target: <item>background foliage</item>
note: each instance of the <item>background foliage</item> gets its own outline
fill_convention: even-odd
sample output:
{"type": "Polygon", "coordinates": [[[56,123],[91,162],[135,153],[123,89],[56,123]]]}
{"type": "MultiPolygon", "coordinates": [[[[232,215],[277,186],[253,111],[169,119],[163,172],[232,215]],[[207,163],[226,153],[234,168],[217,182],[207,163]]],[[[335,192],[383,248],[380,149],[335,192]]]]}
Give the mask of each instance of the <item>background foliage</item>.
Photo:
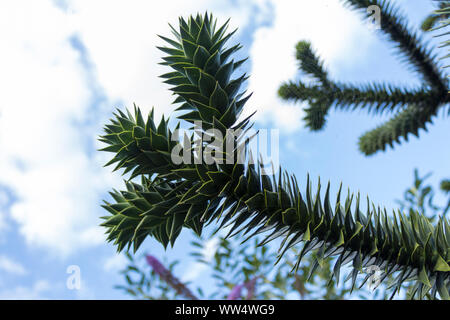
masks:
{"type": "MultiPolygon", "coordinates": [[[[191,254],[197,261],[205,264],[208,268],[205,274],[210,274],[215,279],[211,294],[204,294],[204,283],[185,283],[188,288],[195,288],[196,297],[203,299],[228,299],[233,288],[253,279],[257,279],[253,295],[249,296],[244,292],[233,299],[324,299],[329,300],[352,299],[388,299],[389,295],[387,288],[393,281],[393,276],[388,280],[386,285],[382,285],[377,288],[373,285],[366,284],[352,293],[348,282],[342,282],[338,286],[334,280],[328,284],[332,270],[332,258],[327,259],[322,267],[316,273],[311,276],[311,268],[314,262],[314,256],[308,255],[296,273],[290,273],[298,251],[294,248],[290,251],[277,266],[273,266],[276,255],[271,246],[257,246],[258,240],[240,246],[239,242],[219,237],[219,243],[214,253],[214,258],[209,261],[205,260],[204,249],[205,240],[200,238],[191,243],[191,254]]],[[[124,284],[115,287],[138,299],[171,299],[184,298],[162,278],[156,274],[152,267],[144,262],[146,254],[141,255],[137,258],[126,252],[129,262],[125,269],[120,272],[124,275],[124,284]]],[[[436,189],[425,182],[432,173],[422,176],[415,169],[412,185],[406,189],[402,199],[397,200],[401,209],[407,212],[421,211],[432,221],[440,215],[445,215],[450,207],[450,201],[444,206],[440,206],[435,202],[436,189]]],[[[408,284],[401,289],[400,298],[411,298],[412,285],[408,284]]],[[[165,263],[172,274],[176,274],[176,267],[181,263],[178,259],[170,263],[164,258],[165,263]]],[[[426,295],[425,299],[432,298],[426,295]]]]}

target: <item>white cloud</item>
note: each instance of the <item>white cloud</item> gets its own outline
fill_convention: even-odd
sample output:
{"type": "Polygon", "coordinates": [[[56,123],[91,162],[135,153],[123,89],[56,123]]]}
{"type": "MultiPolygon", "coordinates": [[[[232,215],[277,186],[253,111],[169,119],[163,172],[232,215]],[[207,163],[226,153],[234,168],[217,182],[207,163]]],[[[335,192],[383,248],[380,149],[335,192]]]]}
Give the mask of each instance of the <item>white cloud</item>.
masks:
{"type": "MultiPolygon", "coordinates": [[[[146,110],[155,105],[158,116],[172,110],[170,93],[157,77],[168,70],[158,64],[161,54],[154,46],[164,44],[155,34],[169,35],[168,21],[176,25],[176,17],[207,10],[214,12],[221,22],[232,16],[231,28],[239,26],[242,31],[250,20],[259,21],[271,13],[268,0],[238,1],[232,6],[229,1],[167,1],[156,4],[142,0],[106,0],[90,1],[74,0],[68,1],[65,10],[55,7],[55,2],[49,0],[33,1],[18,0],[0,3],[0,36],[7,45],[2,48],[0,85],[3,89],[0,104],[0,182],[11,190],[16,200],[9,209],[11,217],[19,225],[19,231],[29,245],[47,248],[58,254],[67,255],[78,249],[102,244],[104,239],[103,230],[98,227],[100,195],[111,187],[120,185],[120,177],[101,167],[108,155],[95,153],[91,154],[86,142],[97,146],[96,137],[100,132],[100,127],[113,110],[112,101],[122,101],[128,106],[135,102],[146,110]],[[87,70],[80,53],[68,40],[75,35],[80,39],[87,51],[93,69],[87,70]],[[98,89],[104,90],[105,102],[92,105],[98,89]],[[76,123],[89,123],[94,118],[93,124],[80,126],[76,123]],[[261,9],[256,14],[253,6],[257,6],[261,9]]],[[[256,93],[249,104],[259,109],[259,120],[270,116],[285,128],[299,126],[300,108],[280,103],[275,96],[278,85],[295,74],[293,51],[296,41],[303,38],[313,38],[315,45],[331,65],[355,47],[355,35],[365,34],[360,27],[358,19],[340,5],[327,0],[328,8],[323,9],[324,1],[273,1],[275,20],[273,26],[257,30],[251,52],[253,66],[250,89],[256,93]]]]}
{"type": "Polygon", "coordinates": [[[103,269],[107,272],[111,272],[115,273],[117,272],[126,266],[128,260],[127,259],[123,254],[116,254],[104,260],[103,269]]]}
{"type": "Polygon", "coordinates": [[[154,105],[159,115],[164,111],[170,110],[171,97],[157,76],[167,70],[157,64],[161,55],[154,46],[163,44],[156,34],[168,34],[167,21],[176,22],[177,16],[219,8],[218,18],[225,22],[225,17],[233,16],[232,25],[243,27],[251,14],[250,3],[242,1],[242,7],[231,8],[226,1],[215,2],[214,6],[207,0],[187,1],[165,1],[156,5],[149,1],[68,1],[65,10],[56,7],[54,2],[49,0],[35,1],[19,1],[0,2],[0,37],[9,45],[2,47],[0,85],[3,89],[0,104],[0,182],[10,188],[17,200],[11,205],[10,214],[29,245],[47,248],[58,254],[67,255],[78,249],[98,245],[104,242],[103,230],[98,227],[100,195],[111,187],[119,185],[120,177],[101,167],[108,155],[95,153],[92,157],[85,142],[98,146],[95,138],[100,132],[100,127],[114,109],[110,102],[92,106],[97,88],[103,89],[108,101],[123,100],[128,107],[133,101],[147,109],[154,105]],[[75,35],[81,40],[89,56],[93,69],[87,71],[79,51],[68,40],[75,35]],[[94,111],[97,115],[94,124],[81,127],[76,124],[92,120],[94,111]],[[93,77],[94,85],[87,78],[93,77]]]}
{"type": "MultiPolygon", "coordinates": [[[[186,271],[181,278],[182,282],[187,282],[192,281],[199,277],[202,273],[204,271],[207,269],[207,265],[205,263],[195,262],[187,266],[186,271]]],[[[201,252],[202,256],[202,260],[206,262],[210,262],[213,258],[216,252],[220,240],[216,237],[205,242],[203,248],[201,252]]]]}
{"type": "Polygon", "coordinates": [[[293,79],[297,72],[297,63],[295,59],[295,44],[301,40],[310,40],[316,50],[329,68],[331,76],[338,66],[342,67],[347,63],[355,63],[363,57],[372,36],[371,32],[361,20],[361,16],[343,6],[340,0],[319,0],[311,1],[307,0],[291,1],[284,0],[278,1],[273,0],[272,4],[274,8],[274,20],[271,26],[259,28],[255,33],[251,49],[252,70],[249,82],[249,90],[254,93],[245,114],[258,110],[254,118],[264,124],[272,123],[281,130],[290,131],[300,128],[302,124],[303,112],[301,106],[285,102],[278,98],[277,93],[279,87],[283,82],[293,79]],[[352,61],[347,60],[351,53],[352,61]]]}
{"type": "Polygon", "coordinates": [[[9,199],[8,195],[7,195],[5,190],[0,189],[0,208],[6,207],[6,206],[8,203],[9,199]]]}
{"type": "Polygon", "coordinates": [[[81,280],[81,284],[79,289],[75,290],[74,289],[75,294],[75,298],[79,300],[92,300],[96,299],[94,290],[89,286],[86,284],[88,283],[83,280],[81,280]]]}
{"type": "Polygon", "coordinates": [[[23,265],[22,265],[18,262],[4,255],[0,255],[0,270],[7,273],[15,275],[24,275],[28,272],[27,271],[23,265]]]}
{"type": "Polygon", "coordinates": [[[208,11],[213,12],[220,22],[224,22],[231,16],[230,31],[236,27],[242,30],[249,20],[252,13],[253,1],[238,1],[239,5],[231,6],[229,1],[209,1],[205,0],[187,1],[170,1],[160,2],[157,6],[152,2],[144,0],[121,1],[101,0],[94,1],[74,0],[69,2],[69,11],[72,17],[71,21],[87,47],[96,68],[98,79],[108,95],[113,98],[123,99],[124,103],[129,107],[134,102],[142,108],[148,110],[154,105],[158,117],[164,112],[168,113],[174,109],[170,103],[174,100],[169,90],[165,90],[166,86],[162,85],[159,75],[168,72],[167,67],[158,64],[164,54],[155,45],[163,46],[167,44],[156,35],[172,36],[168,26],[168,22],[177,28],[178,22],[178,17],[208,11]]]}
{"type": "Polygon", "coordinates": [[[19,286],[11,289],[7,289],[0,291],[0,299],[5,300],[40,300],[45,299],[45,293],[49,291],[51,287],[47,280],[39,280],[34,283],[31,287],[19,286]]]}
{"type": "MultiPolygon", "coordinates": [[[[7,228],[6,217],[6,207],[9,201],[9,198],[5,190],[4,190],[0,188],[0,231],[4,230],[7,228]]],[[[1,237],[0,239],[1,241],[1,237]]]]}
{"type": "Polygon", "coordinates": [[[16,1],[0,3],[0,36],[9,44],[2,49],[0,85],[4,88],[0,105],[0,180],[9,187],[18,200],[10,208],[11,216],[19,225],[19,230],[29,244],[51,248],[61,253],[66,254],[77,248],[98,243],[99,236],[84,239],[84,235],[95,228],[94,219],[98,201],[97,196],[105,180],[98,172],[99,164],[85,153],[84,139],[95,139],[92,132],[80,132],[73,122],[86,120],[92,93],[86,82],[79,54],[70,44],[69,38],[73,31],[65,20],[65,15],[48,1],[16,1]]]}

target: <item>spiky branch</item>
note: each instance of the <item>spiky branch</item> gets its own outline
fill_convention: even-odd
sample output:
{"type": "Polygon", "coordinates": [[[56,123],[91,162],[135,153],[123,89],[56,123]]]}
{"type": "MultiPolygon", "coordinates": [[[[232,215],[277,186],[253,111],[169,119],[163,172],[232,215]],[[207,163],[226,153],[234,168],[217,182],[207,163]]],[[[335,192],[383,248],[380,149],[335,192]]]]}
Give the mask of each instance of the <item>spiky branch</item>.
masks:
{"type": "MultiPolygon", "coordinates": [[[[434,16],[433,24],[434,28],[427,30],[432,31],[439,29],[448,28],[450,25],[450,2],[446,1],[442,1],[439,6],[439,10],[436,10],[433,16],[434,16]]],[[[438,36],[442,37],[442,36],[446,37],[442,43],[441,47],[447,47],[450,45],[450,41],[448,37],[449,33],[448,31],[438,35],[438,36]]],[[[450,57],[449,53],[450,49],[447,49],[447,54],[441,59],[446,59],[450,57]]],[[[445,68],[449,68],[449,65],[446,65],[445,68]]]]}
{"type": "Polygon", "coordinates": [[[437,28],[441,26],[442,22],[443,23],[448,25],[448,20],[446,23],[446,21],[450,16],[449,7],[450,9],[450,2],[448,1],[440,1],[438,5],[439,9],[434,12],[427,17],[423,22],[420,28],[424,31],[428,31],[432,30],[437,27],[437,28]]]}
{"type": "MultiPolygon", "coordinates": [[[[358,275],[364,267],[375,265],[385,271],[383,278],[397,273],[394,294],[405,280],[415,279],[415,294],[421,298],[431,290],[432,297],[449,298],[450,223],[442,218],[434,227],[419,213],[407,217],[399,212],[389,217],[385,210],[376,207],[367,200],[367,212],[363,214],[359,196],[349,195],[342,201],[340,189],[334,207],[330,202],[330,183],[322,199],[320,181],[314,194],[308,177],[305,194],[301,192],[296,178],[283,171],[271,176],[264,174],[261,163],[253,163],[243,147],[247,141],[240,136],[234,137],[232,153],[215,153],[215,163],[174,164],[170,153],[178,143],[164,118],[156,126],[152,112],[144,122],[140,109],[136,108],[134,115],[119,111],[105,128],[106,134],[99,139],[108,145],[104,150],[115,154],[109,164],[117,163],[116,168],[130,173],[131,178],[141,177],[141,184],[131,181],[126,182],[127,191],[112,191],[113,203],[105,202],[104,207],[111,215],[103,217],[109,241],[114,241],[119,251],[133,246],[135,252],[147,236],[153,237],[166,246],[174,243],[183,227],[190,228],[200,235],[205,225],[215,222],[217,230],[229,227],[229,237],[244,231],[246,240],[257,234],[266,234],[263,245],[274,239],[281,238],[280,257],[289,249],[301,242],[305,244],[298,257],[295,270],[308,252],[316,250],[315,269],[322,265],[325,257],[336,256],[334,275],[338,281],[341,267],[350,262],[353,267],[350,275],[354,287],[358,275]],[[231,156],[234,161],[230,164],[226,159],[231,156]],[[245,162],[236,161],[244,155],[245,162]]],[[[227,49],[224,45],[233,33],[226,33],[227,23],[218,28],[210,14],[180,20],[179,32],[173,29],[175,40],[162,37],[171,46],[159,48],[168,54],[163,61],[174,70],[161,76],[170,84],[183,113],[176,118],[190,122],[201,121],[203,135],[213,128],[227,136],[227,129],[240,128],[243,132],[251,126],[250,119],[237,121],[248,96],[240,88],[246,78],[245,74],[232,79],[233,71],[243,62],[230,59],[240,46],[236,45],[227,49]]],[[[195,157],[195,148],[206,151],[206,147],[192,136],[189,140],[189,151],[195,157]]]]}
{"type": "Polygon", "coordinates": [[[450,180],[443,180],[441,183],[441,188],[443,191],[450,192],[450,180]]]}
{"type": "Polygon", "coordinates": [[[317,56],[309,43],[302,41],[296,47],[300,70],[316,79],[315,83],[308,85],[300,81],[299,83],[287,82],[280,87],[279,94],[283,99],[303,102],[307,102],[308,106],[305,110],[306,125],[313,130],[319,130],[324,127],[327,115],[331,107],[342,110],[364,109],[369,112],[376,113],[389,112],[393,114],[393,118],[377,128],[364,134],[359,141],[359,148],[366,155],[371,155],[389,146],[393,147],[394,142],[401,143],[400,138],[408,139],[409,133],[418,136],[420,128],[426,130],[427,124],[432,122],[433,117],[450,102],[450,95],[448,95],[448,83],[445,76],[439,69],[439,65],[432,50],[427,48],[423,45],[419,36],[409,28],[406,20],[389,1],[373,0],[345,0],[344,2],[354,9],[366,12],[367,8],[372,5],[378,5],[381,10],[381,30],[395,46],[397,51],[405,61],[409,63],[420,77],[423,82],[421,87],[413,90],[380,83],[361,85],[357,87],[337,82],[329,78],[321,60],[317,56]]]}

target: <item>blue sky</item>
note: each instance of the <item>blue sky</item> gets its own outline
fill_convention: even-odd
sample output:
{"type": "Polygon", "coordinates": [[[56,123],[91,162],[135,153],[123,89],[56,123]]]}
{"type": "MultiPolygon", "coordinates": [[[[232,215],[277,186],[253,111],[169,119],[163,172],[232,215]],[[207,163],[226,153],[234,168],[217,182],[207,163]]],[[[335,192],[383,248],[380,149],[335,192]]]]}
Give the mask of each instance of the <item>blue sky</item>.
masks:
{"type": "MultiPolygon", "coordinates": [[[[300,39],[310,39],[323,58],[334,80],[354,82],[382,81],[404,85],[418,85],[418,77],[394,56],[391,45],[364,24],[360,16],[342,7],[337,0],[305,1],[245,0],[223,1],[172,1],[152,6],[149,1],[15,1],[0,3],[0,35],[8,44],[0,55],[0,83],[5,90],[0,96],[0,298],[85,299],[128,298],[112,286],[123,282],[117,271],[126,264],[123,256],[116,256],[114,246],[105,243],[99,219],[103,214],[100,204],[112,187],[121,188],[121,177],[102,166],[110,156],[95,151],[100,146],[96,139],[115,107],[131,106],[134,101],[146,111],[154,106],[158,116],[172,112],[170,93],[157,76],[166,70],[158,64],[161,55],[154,46],[162,44],[155,34],[169,34],[167,22],[175,23],[178,16],[210,10],[223,22],[230,16],[232,25],[241,28],[232,41],[244,44],[241,55],[251,57],[241,70],[250,73],[249,90],[254,92],[247,111],[258,110],[255,120],[257,128],[280,128],[280,164],[303,182],[308,171],[316,182],[319,175],[324,182],[331,181],[334,191],[341,182],[353,191],[370,196],[371,200],[392,209],[412,180],[413,169],[418,168],[422,173],[433,172],[430,182],[437,186],[440,179],[448,175],[450,157],[448,119],[441,113],[425,133],[394,149],[365,158],[357,149],[358,136],[384,121],[387,117],[371,117],[364,113],[331,112],[325,130],[312,133],[303,128],[301,106],[281,101],[275,95],[280,82],[297,77],[293,46],[300,39]],[[82,281],[81,290],[68,290],[66,268],[71,265],[80,266],[82,281]]],[[[179,270],[181,277],[191,277],[196,282],[201,271],[186,255],[192,235],[184,230],[174,249],[164,250],[152,239],[147,239],[140,251],[185,261],[184,268],[179,270]]],[[[415,0],[394,0],[403,10],[416,27],[432,8],[431,1],[415,0]]],[[[426,39],[438,43],[427,34],[426,39]]]]}

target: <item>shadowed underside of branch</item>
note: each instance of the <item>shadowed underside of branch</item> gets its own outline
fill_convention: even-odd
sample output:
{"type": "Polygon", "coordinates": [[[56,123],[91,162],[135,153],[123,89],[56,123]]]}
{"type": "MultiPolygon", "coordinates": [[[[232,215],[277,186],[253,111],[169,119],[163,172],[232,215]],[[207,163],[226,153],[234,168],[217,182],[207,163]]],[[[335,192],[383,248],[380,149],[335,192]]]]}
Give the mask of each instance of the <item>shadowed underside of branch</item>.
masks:
{"type": "MultiPolygon", "coordinates": [[[[114,157],[107,165],[116,164],[116,168],[130,174],[131,178],[140,177],[142,182],[126,181],[127,191],[112,191],[113,203],[105,202],[104,207],[109,213],[102,224],[106,229],[109,241],[114,241],[119,251],[133,247],[135,252],[147,236],[153,237],[166,246],[174,243],[183,228],[190,228],[200,235],[205,225],[214,224],[217,230],[229,227],[229,236],[243,233],[246,240],[257,234],[265,235],[261,246],[275,239],[282,239],[280,259],[285,251],[302,242],[303,248],[297,259],[296,270],[305,254],[314,250],[317,256],[314,268],[320,267],[326,257],[335,256],[334,276],[338,279],[342,266],[351,263],[352,270],[349,275],[355,287],[358,275],[364,267],[376,265],[385,271],[383,277],[396,274],[393,293],[397,292],[404,281],[415,281],[414,294],[422,299],[428,292],[434,297],[449,298],[450,224],[443,218],[434,226],[418,212],[407,217],[398,211],[390,218],[385,211],[368,202],[364,207],[360,204],[360,196],[349,195],[342,199],[340,190],[332,206],[329,183],[322,195],[320,183],[314,193],[308,177],[303,193],[296,178],[283,171],[271,176],[264,174],[261,163],[254,164],[247,155],[243,135],[234,138],[232,152],[214,154],[216,161],[212,164],[175,164],[171,158],[171,151],[179,144],[164,118],[157,125],[151,112],[145,119],[137,107],[134,113],[119,111],[105,128],[105,134],[99,139],[108,145],[102,150],[114,153],[114,157]],[[232,164],[225,162],[230,155],[235,160],[232,164]],[[247,161],[239,162],[243,153],[247,161]]],[[[225,137],[229,128],[240,128],[243,132],[251,126],[250,119],[237,121],[248,96],[240,88],[247,76],[232,77],[234,71],[243,61],[232,61],[233,54],[240,48],[238,44],[227,49],[224,45],[233,33],[226,33],[227,23],[219,28],[211,15],[181,18],[178,30],[173,29],[175,40],[162,37],[170,46],[161,48],[167,55],[162,62],[174,70],[161,76],[171,86],[182,114],[177,118],[190,122],[201,121],[203,133],[212,128],[219,130],[225,137]]],[[[196,141],[191,136],[189,146],[194,148],[196,141]]],[[[363,283],[370,277],[366,276],[363,283]]]]}
{"type": "Polygon", "coordinates": [[[450,16],[450,2],[448,1],[440,1],[438,5],[438,10],[437,10],[428,16],[423,22],[420,28],[424,31],[430,31],[434,29],[434,28],[438,28],[443,24],[447,24],[448,26],[448,20],[450,16]]]}
{"type": "Polygon", "coordinates": [[[441,183],[441,189],[446,192],[450,192],[450,179],[446,179],[448,180],[443,180],[441,183]]]}
{"type": "Polygon", "coordinates": [[[437,60],[433,52],[421,44],[420,37],[412,31],[397,9],[392,6],[389,1],[371,0],[347,0],[343,2],[354,9],[366,12],[367,8],[373,4],[381,8],[381,30],[395,46],[404,61],[410,64],[423,81],[423,85],[419,88],[413,90],[405,88],[400,88],[384,83],[355,86],[339,83],[331,80],[323,66],[323,62],[318,58],[308,42],[303,41],[299,42],[296,48],[296,56],[301,70],[315,79],[316,83],[309,85],[302,83],[287,82],[279,88],[279,94],[283,99],[303,102],[307,102],[305,121],[307,126],[313,130],[319,130],[324,127],[327,114],[332,107],[342,110],[351,110],[362,109],[377,114],[388,112],[393,114],[393,118],[380,126],[364,134],[360,139],[359,148],[365,155],[371,155],[381,150],[385,150],[388,145],[393,147],[394,142],[400,143],[400,137],[407,138],[411,133],[417,136],[420,128],[425,129],[427,124],[432,122],[432,118],[437,115],[438,111],[449,104],[450,98],[448,94],[448,83],[444,74],[439,69],[437,60]]]}

